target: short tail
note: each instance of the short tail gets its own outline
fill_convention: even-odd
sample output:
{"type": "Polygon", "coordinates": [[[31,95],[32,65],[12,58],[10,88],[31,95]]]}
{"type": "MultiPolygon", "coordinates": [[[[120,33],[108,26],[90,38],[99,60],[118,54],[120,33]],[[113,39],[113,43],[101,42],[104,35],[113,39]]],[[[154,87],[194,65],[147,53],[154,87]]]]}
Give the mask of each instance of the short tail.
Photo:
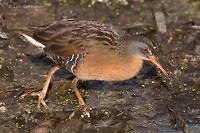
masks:
{"type": "Polygon", "coordinates": [[[19,33],[21,35],[28,41],[32,44],[36,46],[41,48],[45,48],[46,46],[43,44],[39,42],[33,38],[34,31],[37,30],[37,29],[33,27],[34,28],[28,28],[18,29],[14,30],[19,33]]]}
{"type": "Polygon", "coordinates": [[[26,34],[22,34],[22,37],[23,35],[26,39],[28,41],[32,44],[36,46],[41,48],[45,48],[46,46],[41,43],[37,41],[32,37],[26,34]]]}

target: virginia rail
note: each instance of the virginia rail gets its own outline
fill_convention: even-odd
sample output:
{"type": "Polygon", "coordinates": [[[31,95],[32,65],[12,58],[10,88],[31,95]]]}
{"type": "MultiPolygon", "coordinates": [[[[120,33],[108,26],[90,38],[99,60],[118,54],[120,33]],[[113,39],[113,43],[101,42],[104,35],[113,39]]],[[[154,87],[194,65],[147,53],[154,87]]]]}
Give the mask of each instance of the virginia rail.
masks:
{"type": "Polygon", "coordinates": [[[78,99],[80,105],[85,106],[85,104],[77,88],[77,84],[78,80],[93,80],[116,81],[121,81],[129,79],[137,75],[141,68],[144,60],[152,61],[164,74],[167,74],[163,67],[159,64],[152,52],[150,48],[152,43],[147,39],[143,37],[132,37],[117,29],[110,25],[100,23],[92,21],[79,21],[72,19],[65,19],[63,20],[54,22],[50,24],[44,26],[36,27],[31,27],[22,29],[22,35],[30,42],[35,45],[43,48],[49,58],[55,62],[57,66],[53,67],[49,72],[46,81],[38,99],[38,103],[37,107],[40,108],[41,102],[44,107],[48,107],[44,101],[52,75],[59,69],[63,69],[73,73],[76,77],[72,82],[72,86],[75,93],[78,99]]]}

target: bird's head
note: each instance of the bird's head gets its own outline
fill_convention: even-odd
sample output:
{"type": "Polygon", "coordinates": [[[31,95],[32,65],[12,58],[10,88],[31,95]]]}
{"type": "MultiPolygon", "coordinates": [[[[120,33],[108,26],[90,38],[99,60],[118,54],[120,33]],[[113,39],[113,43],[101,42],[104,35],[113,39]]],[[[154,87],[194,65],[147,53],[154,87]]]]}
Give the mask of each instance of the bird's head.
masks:
{"type": "Polygon", "coordinates": [[[150,62],[154,63],[166,76],[167,74],[165,70],[161,65],[154,55],[150,47],[152,46],[152,44],[148,39],[144,38],[141,39],[141,38],[137,40],[135,39],[131,41],[129,46],[129,50],[132,56],[133,56],[140,59],[145,60],[152,61],[150,62]]]}

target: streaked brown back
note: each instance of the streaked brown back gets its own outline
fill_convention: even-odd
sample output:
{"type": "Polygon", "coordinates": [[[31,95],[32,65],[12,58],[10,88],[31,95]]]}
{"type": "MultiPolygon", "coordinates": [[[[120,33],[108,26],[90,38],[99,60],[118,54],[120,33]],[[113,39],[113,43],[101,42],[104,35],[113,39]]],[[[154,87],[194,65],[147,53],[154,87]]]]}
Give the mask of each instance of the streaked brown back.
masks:
{"type": "Polygon", "coordinates": [[[110,49],[115,48],[119,46],[120,40],[124,34],[124,33],[120,31],[109,25],[91,21],[77,21],[73,19],[65,19],[65,20],[54,22],[51,24],[43,26],[38,27],[36,31],[36,28],[29,28],[30,31],[33,31],[32,37],[43,44],[47,47],[47,49],[60,56],[67,56],[73,54],[79,54],[95,52],[98,49],[110,49]]]}

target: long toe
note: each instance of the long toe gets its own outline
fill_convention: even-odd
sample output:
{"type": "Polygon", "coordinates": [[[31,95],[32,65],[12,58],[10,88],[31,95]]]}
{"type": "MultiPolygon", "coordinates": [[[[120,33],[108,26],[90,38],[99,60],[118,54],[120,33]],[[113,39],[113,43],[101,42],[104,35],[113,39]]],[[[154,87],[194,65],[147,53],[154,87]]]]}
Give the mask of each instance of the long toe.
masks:
{"type": "Polygon", "coordinates": [[[42,105],[46,108],[50,110],[50,108],[49,108],[44,100],[41,100],[42,105]]]}
{"type": "Polygon", "coordinates": [[[40,110],[40,106],[41,100],[38,100],[37,108],[40,110]]]}
{"type": "Polygon", "coordinates": [[[83,111],[83,115],[89,117],[90,117],[90,110],[89,112],[88,108],[84,107],[83,111]]]}

